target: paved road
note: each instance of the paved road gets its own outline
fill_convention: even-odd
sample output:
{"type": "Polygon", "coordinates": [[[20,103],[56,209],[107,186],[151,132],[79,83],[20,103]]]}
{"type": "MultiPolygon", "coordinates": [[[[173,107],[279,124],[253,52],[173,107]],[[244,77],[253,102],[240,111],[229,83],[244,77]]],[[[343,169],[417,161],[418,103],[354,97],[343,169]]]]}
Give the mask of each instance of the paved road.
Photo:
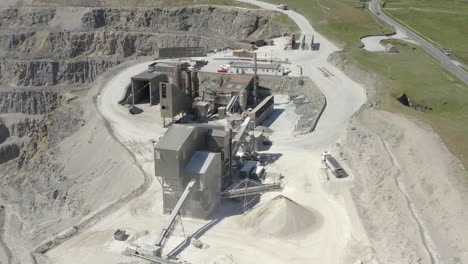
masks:
{"type": "Polygon", "coordinates": [[[398,23],[383,13],[380,9],[380,4],[381,0],[373,0],[369,6],[370,11],[382,20],[388,24],[405,33],[409,37],[415,41],[429,53],[438,60],[443,67],[463,81],[466,84],[468,84],[468,73],[461,68],[450,60],[450,58],[446,55],[441,50],[422,38],[398,23]]]}

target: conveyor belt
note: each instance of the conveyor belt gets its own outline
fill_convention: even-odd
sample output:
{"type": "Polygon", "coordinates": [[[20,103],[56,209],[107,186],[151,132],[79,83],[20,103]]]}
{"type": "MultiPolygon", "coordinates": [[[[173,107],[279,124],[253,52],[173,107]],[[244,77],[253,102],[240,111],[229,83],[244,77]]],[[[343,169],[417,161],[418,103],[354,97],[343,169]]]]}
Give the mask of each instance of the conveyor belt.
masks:
{"type": "MultiPolygon", "coordinates": [[[[260,184],[259,182],[257,186],[244,187],[232,189],[221,193],[221,197],[224,199],[232,198],[241,197],[259,194],[272,191],[278,191],[282,190],[283,187],[280,182],[274,182],[276,183],[266,184],[260,184]]],[[[244,181],[238,184],[237,186],[242,186],[245,180],[244,181]]],[[[245,179],[249,181],[251,180],[245,179]]]]}
{"type": "Polygon", "coordinates": [[[177,203],[172,212],[168,223],[165,228],[164,227],[162,231],[159,239],[156,243],[156,246],[164,247],[165,244],[168,239],[171,235],[176,223],[177,223],[177,217],[179,213],[179,212],[191,191],[194,185],[196,180],[192,179],[187,185],[185,190],[180,198],[177,203]]]}

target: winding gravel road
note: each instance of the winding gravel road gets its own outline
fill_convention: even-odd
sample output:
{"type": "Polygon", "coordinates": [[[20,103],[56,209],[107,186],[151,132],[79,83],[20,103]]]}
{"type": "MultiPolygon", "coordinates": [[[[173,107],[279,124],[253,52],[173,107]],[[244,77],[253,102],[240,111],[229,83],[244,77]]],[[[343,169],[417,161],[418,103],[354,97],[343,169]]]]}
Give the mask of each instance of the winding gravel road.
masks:
{"type": "Polygon", "coordinates": [[[366,100],[365,89],[328,61],[328,57],[333,53],[340,50],[335,44],[325,38],[314,30],[309,21],[303,16],[291,10],[280,10],[275,5],[255,0],[238,0],[238,1],[256,5],[264,9],[276,11],[280,12],[290,17],[299,27],[303,34],[309,36],[314,35],[314,43],[320,43],[320,49],[317,51],[303,51],[299,50],[289,51],[276,51],[277,57],[287,57],[292,64],[303,66],[303,76],[307,76],[311,78],[325,96],[327,101],[327,106],[320,119],[314,132],[303,137],[283,139],[291,143],[291,147],[296,147],[298,144],[309,149],[318,149],[325,150],[331,145],[340,140],[344,135],[349,121],[352,116],[361,106],[366,100]],[[324,77],[318,68],[325,68],[334,75],[330,78],[324,77]]]}
{"type": "Polygon", "coordinates": [[[436,47],[406,28],[386,15],[381,11],[380,4],[381,0],[373,0],[369,6],[370,11],[379,18],[396,29],[401,31],[416,42],[435,58],[438,60],[442,67],[443,67],[461,80],[466,84],[468,84],[468,72],[465,71],[457,65],[442,51],[437,47],[436,47]]]}

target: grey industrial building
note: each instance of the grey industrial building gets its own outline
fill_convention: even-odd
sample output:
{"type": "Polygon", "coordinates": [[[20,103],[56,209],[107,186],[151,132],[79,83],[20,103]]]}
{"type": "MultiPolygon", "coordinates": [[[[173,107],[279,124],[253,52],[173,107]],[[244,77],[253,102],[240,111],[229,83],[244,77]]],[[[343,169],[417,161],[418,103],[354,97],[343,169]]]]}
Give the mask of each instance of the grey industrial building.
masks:
{"type": "Polygon", "coordinates": [[[218,107],[227,106],[231,98],[235,96],[239,96],[239,104],[241,111],[245,111],[248,106],[254,104],[253,100],[252,95],[254,83],[254,79],[253,75],[233,75],[230,80],[224,83],[221,88],[217,95],[216,106],[218,107]]]}
{"type": "Polygon", "coordinates": [[[163,186],[163,203],[164,213],[170,213],[177,203],[189,181],[195,178],[197,183],[195,186],[182,210],[182,215],[198,218],[207,218],[216,207],[220,201],[219,194],[224,187],[230,184],[232,179],[231,174],[230,162],[231,156],[231,132],[226,131],[222,128],[208,125],[180,125],[174,124],[168,130],[155,147],[155,174],[160,179],[163,186]]]}
{"type": "Polygon", "coordinates": [[[255,126],[259,125],[262,122],[270,115],[274,108],[274,95],[270,95],[264,99],[253,109],[249,112],[249,116],[253,121],[255,126]]]}
{"type": "Polygon", "coordinates": [[[136,75],[131,78],[131,82],[127,89],[124,99],[119,102],[122,104],[131,104],[131,105],[147,103],[154,105],[160,102],[161,112],[161,117],[173,119],[174,117],[183,112],[191,111],[193,99],[198,96],[199,82],[197,72],[193,72],[189,70],[190,64],[178,62],[156,62],[150,64],[147,71],[136,75]]]}
{"type": "MultiPolygon", "coordinates": [[[[257,74],[261,75],[265,75],[280,76],[284,75],[284,68],[280,66],[282,65],[280,64],[275,63],[271,64],[257,64],[257,74]]],[[[229,69],[229,73],[236,74],[254,74],[254,69],[255,65],[253,63],[241,62],[234,62],[229,69]]]]}
{"type": "Polygon", "coordinates": [[[132,96],[133,104],[144,103],[148,102],[149,99],[149,105],[155,105],[159,100],[159,86],[161,82],[167,82],[167,76],[159,73],[153,72],[144,72],[132,77],[131,80],[132,96]]]}

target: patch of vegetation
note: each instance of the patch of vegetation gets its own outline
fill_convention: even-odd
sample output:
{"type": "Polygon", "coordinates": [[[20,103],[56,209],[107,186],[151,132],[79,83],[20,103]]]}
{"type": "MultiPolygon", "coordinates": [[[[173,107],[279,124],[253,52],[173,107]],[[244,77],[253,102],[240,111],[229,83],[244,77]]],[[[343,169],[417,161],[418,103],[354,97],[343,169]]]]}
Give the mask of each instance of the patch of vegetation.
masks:
{"type": "Polygon", "coordinates": [[[385,12],[404,23],[409,29],[421,35],[432,43],[443,48],[447,48],[451,49],[454,56],[464,63],[468,65],[468,51],[467,47],[468,39],[468,26],[463,26],[468,24],[468,4],[465,2],[449,0],[400,0],[398,1],[387,1],[385,5],[385,12]]]}
{"type": "Polygon", "coordinates": [[[378,107],[384,110],[414,116],[430,125],[442,139],[451,152],[461,160],[465,167],[468,167],[468,113],[468,86],[445,70],[428,54],[421,48],[405,42],[396,40],[386,40],[382,44],[391,43],[400,51],[394,54],[382,53],[373,53],[356,49],[341,52],[361,69],[372,69],[382,81],[382,85],[379,89],[375,100],[382,102],[378,107]],[[396,99],[404,93],[407,95],[413,103],[430,106],[433,110],[418,111],[400,104],[396,99]]]}
{"type": "MultiPolygon", "coordinates": [[[[369,11],[366,3],[366,8],[361,8],[363,4],[358,1],[346,0],[313,0],[309,1],[299,0],[286,0],[281,2],[287,4],[290,9],[302,14],[311,21],[315,29],[329,39],[338,45],[344,47],[357,47],[361,44],[360,37],[369,34],[387,33],[394,32],[392,28],[376,19],[369,11]]],[[[266,2],[277,4],[277,0],[263,0],[266,2]]]]}
{"type": "Polygon", "coordinates": [[[296,23],[288,16],[284,14],[277,12],[275,17],[272,20],[278,23],[283,24],[289,27],[291,32],[295,33],[299,33],[301,32],[300,29],[296,23]]]}
{"type": "MultiPolygon", "coordinates": [[[[377,91],[377,100],[382,102],[379,107],[385,110],[415,117],[429,125],[438,133],[451,152],[468,168],[468,87],[438,64],[434,58],[421,49],[405,42],[392,40],[384,43],[392,43],[400,52],[395,54],[381,53],[373,53],[357,48],[361,43],[359,37],[369,34],[389,33],[395,30],[380,21],[369,12],[366,5],[366,9],[358,8],[362,4],[358,1],[344,0],[283,0],[288,7],[303,15],[310,20],[315,29],[326,37],[343,47],[342,54],[347,57],[349,63],[357,66],[365,71],[376,73],[382,84],[377,91]],[[418,111],[400,104],[396,99],[405,92],[414,103],[430,106],[434,110],[418,111]]],[[[415,6],[439,10],[442,6],[445,10],[460,11],[460,7],[467,8],[467,3],[450,0],[400,0],[401,2],[386,4],[386,10],[393,12],[390,8],[398,3],[402,5],[409,1],[415,6]]],[[[448,22],[440,22],[440,26],[435,25],[434,33],[438,34],[448,26],[459,28],[447,33],[451,35],[455,30],[467,31],[466,22],[461,23],[458,17],[448,22]]],[[[448,46],[458,55],[461,52],[454,47],[448,46]]],[[[455,41],[468,37],[468,33],[463,33],[464,36],[455,41]]],[[[275,0],[262,0],[275,4],[275,0]]],[[[438,15],[436,19],[444,19],[438,15]]],[[[465,47],[468,41],[464,40],[465,47]]]]}
{"type": "Polygon", "coordinates": [[[191,6],[198,5],[216,5],[233,6],[247,8],[258,9],[258,7],[254,5],[249,4],[236,1],[228,0],[33,0],[33,5],[55,5],[96,7],[165,7],[191,6]]]}

